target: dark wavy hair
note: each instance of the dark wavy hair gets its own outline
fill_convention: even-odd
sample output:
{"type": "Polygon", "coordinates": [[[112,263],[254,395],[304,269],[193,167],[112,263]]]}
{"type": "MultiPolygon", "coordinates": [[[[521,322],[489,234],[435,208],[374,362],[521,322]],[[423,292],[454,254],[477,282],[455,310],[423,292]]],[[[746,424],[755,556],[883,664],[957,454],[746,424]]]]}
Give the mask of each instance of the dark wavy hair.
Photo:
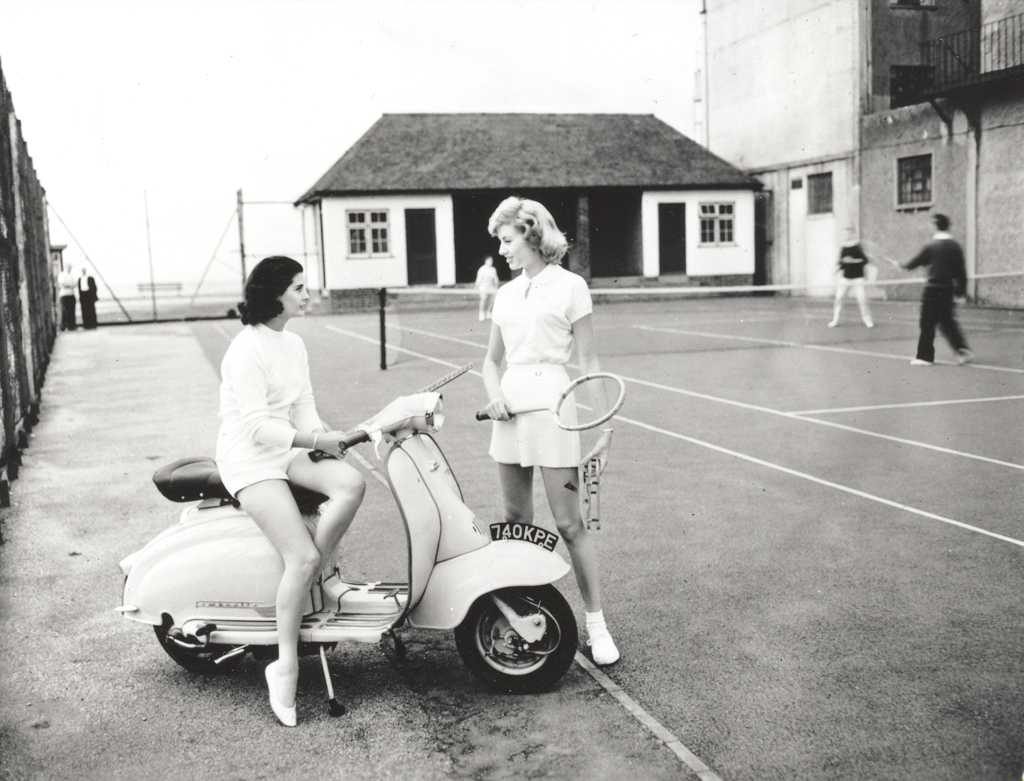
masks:
{"type": "Polygon", "coordinates": [[[280,314],[284,310],[279,298],[288,288],[295,276],[303,271],[301,264],[288,256],[270,256],[259,261],[247,278],[244,291],[245,302],[238,304],[242,323],[246,325],[265,323],[280,314]]]}

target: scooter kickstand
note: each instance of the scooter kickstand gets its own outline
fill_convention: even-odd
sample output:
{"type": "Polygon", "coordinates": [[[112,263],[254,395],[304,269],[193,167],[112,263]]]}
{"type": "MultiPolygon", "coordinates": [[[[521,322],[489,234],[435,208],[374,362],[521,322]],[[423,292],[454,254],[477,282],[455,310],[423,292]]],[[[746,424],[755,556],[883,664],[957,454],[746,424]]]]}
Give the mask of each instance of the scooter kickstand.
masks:
{"type": "Polygon", "coordinates": [[[342,715],[346,712],[346,707],[336,700],[323,644],[319,648],[319,652],[328,695],[328,710],[331,717],[338,717],[342,715]]]}
{"type": "Polygon", "coordinates": [[[400,661],[405,661],[407,654],[406,647],[403,641],[394,628],[392,628],[387,633],[393,642],[396,658],[400,661]]]}

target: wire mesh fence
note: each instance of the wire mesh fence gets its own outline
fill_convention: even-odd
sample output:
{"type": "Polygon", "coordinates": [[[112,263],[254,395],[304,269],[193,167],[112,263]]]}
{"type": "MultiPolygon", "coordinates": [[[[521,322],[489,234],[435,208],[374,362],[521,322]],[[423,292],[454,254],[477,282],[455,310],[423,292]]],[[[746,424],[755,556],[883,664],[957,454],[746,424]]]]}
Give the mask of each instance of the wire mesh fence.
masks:
{"type": "Polygon", "coordinates": [[[38,415],[40,392],[57,331],[56,306],[48,232],[45,193],[38,179],[0,66],[0,416],[2,423],[0,434],[0,507],[9,505],[9,481],[17,477],[22,449],[27,446],[28,435],[38,415]]]}

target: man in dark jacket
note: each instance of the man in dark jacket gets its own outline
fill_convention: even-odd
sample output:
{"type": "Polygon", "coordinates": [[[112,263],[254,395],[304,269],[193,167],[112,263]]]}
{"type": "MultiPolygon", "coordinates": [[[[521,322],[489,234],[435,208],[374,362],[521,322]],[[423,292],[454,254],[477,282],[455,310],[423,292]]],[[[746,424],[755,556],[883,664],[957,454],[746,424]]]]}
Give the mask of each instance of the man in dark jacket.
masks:
{"type": "Polygon", "coordinates": [[[949,234],[950,220],[945,214],[934,214],[931,219],[938,231],[913,259],[902,265],[907,270],[925,266],[928,273],[922,297],[919,325],[920,332],[916,355],[911,364],[917,366],[930,366],[935,362],[934,339],[937,325],[957,355],[958,364],[968,363],[973,356],[968,347],[955,316],[954,299],[966,295],[966,270],[963,252],[959,243],[949,234]]]}

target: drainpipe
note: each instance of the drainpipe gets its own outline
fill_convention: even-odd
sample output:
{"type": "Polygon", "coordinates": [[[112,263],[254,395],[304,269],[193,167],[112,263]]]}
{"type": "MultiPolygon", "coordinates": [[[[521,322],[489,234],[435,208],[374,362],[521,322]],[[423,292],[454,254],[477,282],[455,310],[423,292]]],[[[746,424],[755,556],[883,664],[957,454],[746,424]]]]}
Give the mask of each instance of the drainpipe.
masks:
{"type": "MultiPolygon", "coordinates": [[[[980,107],[975,104],[965,106],[965,113],[973,143],[968,144],[968,159],[966,189],[965,239],[966,247],[966,269],[968,277],[975,277],[978,267],[977,256],[978,240],[977,236],[978,192],[982,135],[980,107]]],[[[969,293],[972,301],[977,302],[979,282],[974,278],[971,283],[969,293]]]]}

